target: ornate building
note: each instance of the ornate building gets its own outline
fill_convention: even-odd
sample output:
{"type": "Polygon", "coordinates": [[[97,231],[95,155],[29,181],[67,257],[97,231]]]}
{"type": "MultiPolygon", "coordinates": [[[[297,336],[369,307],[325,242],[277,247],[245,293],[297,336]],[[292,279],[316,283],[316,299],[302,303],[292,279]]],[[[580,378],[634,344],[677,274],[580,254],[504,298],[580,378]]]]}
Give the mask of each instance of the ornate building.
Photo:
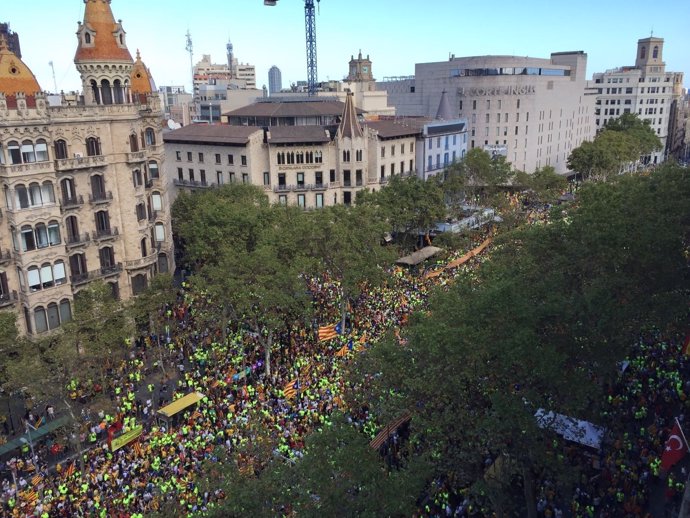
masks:
{"type": "Polygon", "coordinates": [[[71,317],[72,300],[78,291],[96,279],[109,283],[115,297],[126,299],[142,291],[155,273],[174,270],[167,183],[163,173],[162,108],[149,71],[138,56],[133,61],[121,23],[114,20],[109,0],[85,0],[84,22],[78,25],[75,64],[83,82],[83,95],[70,97],[44,94],[30,69],[11,51],[0,36],[0,182],[5,193],[0,202],[0,309],[17,311],[19,329],[28,334],[40,334],[57,328],[71,317]]]}

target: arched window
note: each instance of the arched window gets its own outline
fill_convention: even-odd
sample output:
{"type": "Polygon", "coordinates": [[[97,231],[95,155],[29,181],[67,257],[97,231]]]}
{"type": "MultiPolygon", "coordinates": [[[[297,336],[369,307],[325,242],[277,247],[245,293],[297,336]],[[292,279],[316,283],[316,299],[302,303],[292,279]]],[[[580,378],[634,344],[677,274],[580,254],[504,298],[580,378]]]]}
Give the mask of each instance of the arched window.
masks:
{"type": "Polygon", "coordinates": [[[119,79],[114,81],[113,89],[114,95],[114,102],[117,104],[123,104],[124,102],[124,90],[121,83],[119,79]]]}
{"type": "Polygon", "coordinates": [[[41,186],[37,183],[31,183],[28,190],[29,196],[29,202],[31,207],[42,205],[41,186]]]}
{"type": "Polygon", "coordinates": [[[37,333],[41,333],[46,332],[48,328],[45,309],[40,306],[36,308],[35,307],[34,312],[35,328],[37,333]]]}
{"type": "Polygon", "coordinates": [[[43,290],[44,289],[49,288],[54,285],[53,272],[53,268],[51,264],[48,263],[41,266],[40,275],[43,290]]]}
{"type": "Polygon", "coordinates": [[[54,220],[49,222],[47,228],[49,245],[52,246],[59,245],[61,242],[60,227],[58,222],[54,220]]]}
{"type": "Polygon", "coordinates": [[[86,139],[86,147],[88,156],[101,156],[101,146],[100,139],[96,137],[90,137],[86,139]]]}
{"type": "Polygon", "coordinates": [[[25,252],[31,251],[36,249],[36,246],[33,229],[30,225],[23,225],[21,228],[22,251],[25,252]]]}
{"type": "Polygon", "coordinates": [[[36,266],[32,266],[27,269],[27,280],[28,286],[30,291],[34,292],[40,290],[41,288],[40,269],[36,266]]]}
{"type": "Polygon", "coordinates": [[[15,187],[15,199],[16,203],[14,207],[22,209],[28,208],[30,206],[29,201],[28,190],[24,185],[20,184],[15,187]]]}
{"type": "Polygon", "coordinates": [[[40,162],[49,160],[47,146],[47,142],[43,139],[38,139],[36,142],[35,147],[36,161],[40,162]]]}
{"type": "Polygon", "coordinates": [[[26,140],[22,142],[21,148],[22,162],[25,163],[32,163],[36,161],[36,157],[33,142],[29,141],[30,140],[26,140]]]}
{"type": "Polygon", "coordinates": [[[162,210],[162,198],[160,193],[158,192],[153,192],[151,196],[151,200],[152,208],[154,211],[158,211],[162,210]]]}
{"type": "Polygon", "coordinates": [[[97,174],[92,176],[91,176],[90,180],[91,184],[92,195],[95,200],[100,200],[105,198],[105,189],[104,180],[102,175],[97,174]]]}
{"type": "Polygon", "coordinates": [[[45,180],[41,186],[42,205],[43,204],[55,203],[55,197],[54,192],[53,185],[51,181],[45,180]]]}
{"type": "Polygon", "coordinates": [[[659,48],[658,46],[654,46],[653,51],[653,56],[652,54],[653,59],[657,59],[658,58],[659,48]]]}
{"type": "Polygon", "coordinates": [[[155,133],[153,129],[151,128],[146,128],[145,133],[145,140],[146,146],[152,146],[156,144],[155,133]]]}
{"type": "Polygon", "coordinates": [[[158,243],[163,242],[165,239],[165,228],[163,224],[161,223],[156,223],[155,228],[155,241],[158,243]]]}
{"type": "Polygon", "coordinates": [[[87,269],[86,256],[82,253],[78,253],[73,255],[69,257],[70,271],[73,278],[79,278],[87,274],[88,270],[87,269]]]}
{"type": "Polygon", "coordinates": [[[115,266],[114,252],[112,247],[104,247],[99,250],[99,255],[100,265],[102,270],[108,270],[115,266]]]}
{"type": "Polygon", "coordinates": [[[8,144],[8,151],[10,164],[14,165],[15,164],[22,164],[22,158],[21,151],[18,141],[9,141],[8,144]]]}
{"type": "Polygon", "coordinates": [[[65,323],[71,321],[72,318],[70,301],[68,299],[64,299],[60,301],[59,311],[60,313],[60,319],[61,323],[65,323]]]}
{"type": "Polygon", "coordinates": [[[60,181],[60,189],[62,193],[62,198],[63,204],[68,205],[72,204],[76,202],[76,192],[74,184],[74,180],[71,178],[66,178],[60,181]]]}
{"type": "Polygon", "coordinates": [[[113,104],[113,98],[111,84],[106,78],[101,81],[101,92],[103,103],[104,105],[108,105],[113,104]]]}
{"type": "Polygon", "coordinates": [[[84,41],[87,45],[90,44],[91,44],[91,35],[87,32],[85,32],[84,35],[84,41]]]}
{"type": "Polygon", "coordinates": [[[109,216],[108,211],[103,210],[95,213],[95,223],[97,232],[99,236],[106,235],[110,235],[110,231],[109,216]]]}
{"type": "Polygon", "coordinates": [[[130,150],[131,152],[135,152],[139,151],[139,147],[138,140],[136,134],[131,134],[129,137],[130,150]]]}
{"type": "Polygon", "coordinates": [[[35,227],[35,235],[37,248],[41,249],[48,247],[48,237],[46,225],[43,223],[38,223],[35,227]]]}
{"type": "Polygon", "coordinates": [[[644,46],[642,46],[640,50],[640,57],[641,59],[645,59],[646,55],[646,47],[644,46]]]}
{"type": "Polygon", "coordinates": [[[142,203],[138,203],[136,206],[136,210],[137,220],[140,221],[146,219],[146,208],[143,202],[142,203]]]}
{"type": "Polygon", "coordinates": [[[95,80],[91,80],[91,87],[92,91],[93,99],[96,104],[101,104],[101,99],[99,86],[95,80]]]}
{"type": "Polygon", "coordinates": [[[158,164],[156,161],[152,160],[148,162],[149,176],[149,178],[154,179],[158,179],[159,177],[159,171],[158,164]]]}
{"type": "Polygon", "coordinates": [[[54,146],[54,150],[56,159],[67,159],[68,155],[67,144],[65,140],[60,139],[60,140],[55,141],[54,146]]]}
{"type": "Polygon", "coordinates": [[[79,242],[79,231],[78,220],[76,216],[70,214],[65,220],[65,226],[67,234],[67,239],[69,243],[74,243],[79,242]]]}
{"type": "Polygon", "coordinates": [[[53,270],[53,274],[55,285],[60,285],[66,283],[66,274],[65,263],[59,259],[54,265],[53,270]]]}
{"type": "Polygon", "coordinates": [[[47,307],[47,315],[48,325],[49,329],[57,329],[60,325],[60,319],[59,315],[58,306],[56,303],[50,303],[47,307]]]}
{"type": "Polygon", "coordinates": [[[147,247],[146,238],[142,238],[142,239],[140,243],[141,253],[142,258],[147,256],[147,247]]]}

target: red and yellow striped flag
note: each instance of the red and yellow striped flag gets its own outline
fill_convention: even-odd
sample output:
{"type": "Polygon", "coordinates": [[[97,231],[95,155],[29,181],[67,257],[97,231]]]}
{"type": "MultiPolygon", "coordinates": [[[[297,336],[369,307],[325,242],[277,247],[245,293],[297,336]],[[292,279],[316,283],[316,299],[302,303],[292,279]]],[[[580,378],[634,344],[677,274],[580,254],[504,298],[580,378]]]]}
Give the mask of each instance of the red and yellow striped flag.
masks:
{"type": "Polygon", "coordinates": [[[31,482],[33,486],[37,486],[43,482],[44,478],[40,473],[31,478],[31,482]]]}
{"type": "Polygon", "coordinates": [[[65,477],[69,478],[70,477],[75,473],[76,467],[76,461],[69,466],[65,472],[65,477]]]}
{"type": "Polygon", "coordinates": [[[338,333],[337,334],[336,327],[336,323],[331,325],[323,326],[318,328],[318,337],[319,341],[327,341],[332,339],[336,337],[338,333]]]}
{"type": "Polygon", "coordinates": [[[143,455],[143,451],[140,443],[138,442],[140,441],[137,441],[133,443],[133,448],[134,450],[136,455],[140,457],[143,455]]]}
{"type": "Polygon", "coordinates": [[[300,377],[305,378],[310,374],[311,368],[312,368],[311,363],[307,363],[301,367],[300,372],[300,377]]]}
{"type": "Polygon", "coordinates": [[[291,399],[296,395],[297,391],[297,380],[294,380],[289,382],[284,386],[283,391],[284,395],[286,399],[291,399]]]}
{"type": "Polygon", "coordinates": [[[338,350],[335,354],[336,357],[342,357],[346,356],[349,350],[349,348],[347,344],[346,344],[338,350]]]}
{"type": "Polygon", "coordinates": [[[38,494],[35,490],[31,489],[32,490],[28,490],[23,493],[23,499],[30,503],[32,503],[38,500],[39,495],[38,494]]]}
{"type": "Polygon", "coordinates": [[[190,419],[195,420],[202,416],[201,412],[198,410],[197,410],[191,415],[190,419]]]}

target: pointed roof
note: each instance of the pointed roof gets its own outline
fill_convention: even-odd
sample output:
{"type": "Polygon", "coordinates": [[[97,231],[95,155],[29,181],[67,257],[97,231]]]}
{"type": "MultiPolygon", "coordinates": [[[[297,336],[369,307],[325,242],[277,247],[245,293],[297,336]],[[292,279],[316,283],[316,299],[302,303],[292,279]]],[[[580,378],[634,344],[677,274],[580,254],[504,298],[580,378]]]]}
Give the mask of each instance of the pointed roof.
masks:
{"type": "Polygon", "coordinates": [[[346,137],[350,138],[359,137],[363,137],[363,132],[361,127],[359,124],[353,100],[353,94],[349,91],[346,97],[345,104],[340,125],[339,123],[338,133],[341,138],[346,137]]]}
{"type": "Polygon", "coordinates": [[[438,120],[452,120],[458,118],[453,115],[449,100],[448,99],[446,90],[443,90],[442,93],[438,109],[435,118],[438,120]]]}
{"type": "Polygon", "coordinates": [[[149,69],[145,65],[141,59],[139,50],[137,48],[136,59],[133,66],[131,74],[131,89],[133,93],[153,93],[156,89],[154,82],[149,69]]]}
{"type": "Polygon", "coordinates": [[[94,61],[122,61],[132,63],[132,57],[124,42],[124,31],[120,23],[115,21],[110,5],[111,0],[84,0],[85,5],[84,20],[77,33],[79,42],[75,57],[75,62],[94,61]],[[88,33],[89,43],[85,40],[88,33]]]}
{"type": "Polygon", "coordinates": [[[0,34],[0,93],[4,94],[7,96],[13,96],[19,93],[23,93],[26,95],[33,95],[41,91],[41,89],[34,75],[21,59],[16,56],[9,48],[4,34],[0,34]]]}

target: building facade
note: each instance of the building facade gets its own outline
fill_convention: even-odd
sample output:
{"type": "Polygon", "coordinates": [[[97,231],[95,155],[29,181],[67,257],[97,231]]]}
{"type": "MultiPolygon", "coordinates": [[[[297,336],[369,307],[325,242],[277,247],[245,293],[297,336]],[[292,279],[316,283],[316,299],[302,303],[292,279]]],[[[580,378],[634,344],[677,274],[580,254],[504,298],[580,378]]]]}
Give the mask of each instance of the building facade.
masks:
{"type": "Polygon", "coordinates": [[[683,72],[666,72],[663,56],[664,39],[656,37],[638,39],[635,66],[625,66],[600,73],[595,73],[590,84],[597,92],[595,116],[596,129],[601,129],[609,120],[614,119],[625,113],[635,113],[642,119],[648,122],[662,142],[663,149],[647,158],[652,163],[662,162],[665,157],[674,152],[677,144],[675,137],[683,88],[683,72]]]}
{"type": "MultiPolygon", "coordinates": [[[[336,101],[324,102],[317,99],[303,102],[271,103],[258,103],[230,114],[230,124],[216,125],[192,125],[165,134],[166,166],[178,190],[207,188],[232,182],[241,182],[262,186],[272,202],[315,208],[341,203],[350,204],[355,201],[357,191],[364,189],[377,190],[396,175],[429,177],[418,166],[420,158],[425,156],[425,150],[435,148],[442,155],[441,142],[466,143],[465,128],[457,126],[457,121],[444,121],[425,118],[386,118],[365,121],[361,112],[354,108],[354,94],[349,94],[343,103],[336,101]]],[[[463,149],[459,149],[456,159],[465,154],[463,149]]]]}
{"type": "Polygon", "coordinates": [[[269,95],[273,95],[281,92],[282,88],[282,75],[280,69],[274,65],[269,69],[268,76],[268,85],[269,95]]]}
{"type": "Polygon", "coordinates": [[[543,166],[553,166],[558,173],[566,173],[568,154],[585,140],[591,140],[595,134],[594,106],[595,100],[594,92],[588,89],[585,76],[587,57],[584,52],[554,52],[549,59],[509,56],[451,57],[448,61],[416,64],[414,77],[392,78],[376,83],[377,89],[388,92],[388,102],[395,107],[397,115],[418,116],[432,116],[445,90],[454,117],[467,120],[468,149],[478,147],[493,153],[498,152],[504,154],[513,167],[530,173],[543,166]]]}
{"type": "Polygon", "coordinates": [[[20,330],[34,336],[57,328],[70,319],[74,294],[94,280],[102,280],[109,284],[115,297],[126,299],[144,290],[153,274],[174,270],[168,187],[165,177],[162,131],[162,106],[149,72],[138,55],[134,61],[128,51],[124,29],[113,17],[109,0],[86,0],[84,19],[78,26],[75,62],[83,83],[83,95],[72,97],[45,96],[29,68],[0,41],[0,180],[3,190],[0,225],[0,307],[17,312],[20,330]]]}

